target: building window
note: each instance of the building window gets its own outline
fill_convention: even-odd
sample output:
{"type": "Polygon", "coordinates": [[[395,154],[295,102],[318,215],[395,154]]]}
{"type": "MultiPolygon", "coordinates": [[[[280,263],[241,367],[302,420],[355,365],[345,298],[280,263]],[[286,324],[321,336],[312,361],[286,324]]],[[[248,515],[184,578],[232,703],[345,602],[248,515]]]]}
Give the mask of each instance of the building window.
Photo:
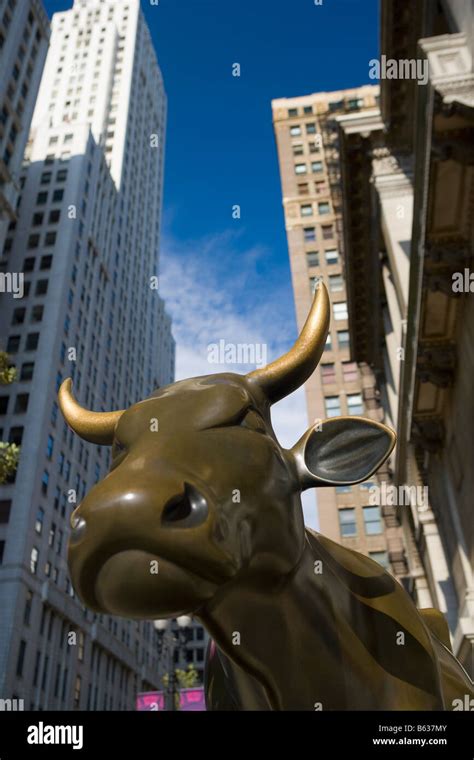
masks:
{"type": "Polygon", "coordinates": [[[324,240],[328,239],[332,239],[334,237],[333,226],[334,225],[322,225],[322,231],[323,235],[322,236],[324,240]]]}
{"type": "Polygon", "coordinates": [[[11,500],[0,500],[0,524],[8,524],[11,508],[11,500]]]}
{"type": "Polygon", "coordinates": [[[383,532],[382,525],[380,510],[379,506],[369,506],[363,508],[364,520],[365,531],[367,535],[371,535],[380,534],[383,532]]]}
{"type": "Polygon", "coordinates": [[[20,345],[20,336],[16,335],[15,335],[8,337],[6,352],[10,354],[13,353],[17,353],[19,349],[20,345]]]}
{"type": "Polygon", "coordinates": [[[304,241],[307,242],[312,242],[316,241],[316,231],[314,227],[305,227],[304,230],[304,241]]]}
{"type": "Polygon", "coordinates": [[[52,201],[55,202],[61,202],[63,199],[64,194],[64,190],[62,189],[57,189],[53,191],[52,201]]]}
{"type": "Polygon", "coordinates": [[[361,394],[348,394],[347,398],[348,412],[351,415],[359,415],[363,414],[363,402],[361,394]]]}
{"type": "Polygon", "coordinates": [[[41,535],[43,530],[44,520],[44,511],[42,507],[38,507],[35,523],[35,530],[38,535],[41,535]]]}
{"type": "Polygon", "coordinates": [[[299,156],[304,154],[304,149],[303,144],[297,143],[299,144],[294,144],[292,147],[294,156],[299,156]]]}
{"type": "Polygon", "coordinates": [[[341,412],[340,401],[339,396],[329,396],[324,399],[325,403],[326,417],[330,418],[338,416],[341,412]]]}
{"type": "Polygon", "coordinates": [[[33,599],[33,594],[31,590],[28,590],[26,594],[24,613],[23,621],[25,625],[29,625],[31,616],[32,605],[33,599]]]}
{"type": "Polygon", "coordinates": [[[48,196],[48,195],[47,191],[42,191],[38,193],[37,197],[36,202],[38,205],[42,205],[46,204],[48,196]]]}
{"type": "Polygon", "coordinates": [[[347,302],[341,302],[333,304],[333,308],[334,320],[339,321],[345,320],[348,318],[347,307],[347,302]]]}
{"type": "Polygon", "coordinates": [[[336,493],[341,494],[351,493],[352,489],[353,488],[349,485],[343,485],[335,487],[336,493]]]}
{"type": "Polygon", "coordinates": [[[327,266],[328,265],[333,265],[338,264],[339,260],[338,252],[337,249],[330,249],[325,251],[325,257],[327,266]]]}
{"type": "Polygon", "coordinates": [[[338,347],[341,349],[349,347],[349,332],[346,330],[340,330],[342,331],[337,331],[338,341],[338,347]]]}
{"type": "Polygon", "coordinates": [[[366,481],[366,482],[359,484],[359,489],[363,491],[369,491],[376,486],[375,481],[366,481]]]}
{"type": "Polygon", "coordinates": [[[49,479],[49,472],[45,469],[42,476],[41,481],[41,491],[43,495],[47,495],[49,479]]]}
{"type": "Polygon", "coordinates": [[[321,365],[321,373],[323,385],[324,384],[336,383],[336,378],[335,363],[327,363],[321,365]]]}
{"type": "Polygon", "coordinates": [[[354,382],[358,380],[358,368],[356,362],[342,362],[343,377],[344,383],[354,382]]]}
{"type": "Polygon", "coordinates": [[[293,117],[297,116],[298,112],[298,109],[296,108],[290,108],[292,109],[288,109],[288,117],[293,117]]]}
{"type": "Polygon", "coordinates": [[[41,257],[40,266],[40,270],[47,270],[51,269],[52,261],[53,258],[51,254],[46,255],[41,257]]]}
{"type": "Polygon", "coordinates": [[[39,554],[37,547],[33,547],[31,551],[30,560],[30,569],[32,574],[36,574],[37,573],[39,554]]]}
{"type": "Polygon", "coordinates": [[[29,394],[17,394],[15,401],[14,413],[19,414],[26,413],[28,408],[29,394]]]}
{"type": "Polygon", "coordinates": [[[313,212],[313,209],[311,204],[305,204],[300,207],[301,216],[304,217],[312,216],[313,212]]]}
{"type": "Polygon", "coordinates": [[[357,532],[355,510],[354,508],[346,508],[338,510],[339,517],[340,533],[343,538],[356,536],[357,532]]]}
{"type": "Polygon", "coordinates": [[[342,275],[338,274],[339,275],[329,275],[329,290],[333,293],[338,292],[342,292],[344,289],[344,283],[342,275]]]}
{"type": "Polygon", "coordinates": [[[74,695],[74,708],[79,708],[80,704],[81,688],[82,683],[81,676],[77,675],[75,680],[74,695]]]}
{"type": "Polygon", "coordinates": [[[48,280],[44,279],[42,280],[38,280],[36,283],[35,291],[35,295],[38,296],[46,295],[48,290],[48,280]]]}
{"type": "Polygon", "coordinates": [[[316,134],[316,124],[314,123],[309,123],[307,124],[306,125],[306,133],[309,134],[316,134]]]}
{"type": "Polygon", "coordinates": [[[17,677],[22,677],[24,665],[26,649],[26,641],[22,639],[20,643],[17,662],[16,673],[17,677]]]}
{"type": "Polygon", "coordinates": [[[312,267],[319,266],[319,253],[316,251],[309,251],[306,253],[307,263],[308,267],[312,267]]]}
{"type": "Polygon", "coordinates": [[[24,308],[18,308],[14,310],[12,317],[11,324],[14,325],[23,324],[25,319],[26,309],[24,308]]]}
{"type": "Polygon", "coordinates": [[[56,231],[48,231],[45,236],[45,245],[49,246],[50,245],[54,245],[56,241],[56,237],[57,235],[56,231]]]}
{"type": "Polygon", "coordinates": [[[33,249],[38,247],[40,238],[39,234],[34,233],[36,234],[31,234],[28,238],[27,246],[29,249],[33,249]]]}
{"type": "Polygon", "coordinates": [[[318,173],[323,171],[323,166],[321,161],[315,161],[311,163],[312,171],[314,173],[318,173]]]}
{"type": "Polygon", "coordinates": [[[48,222],[50,224],[54,224],[59,222],[60,218],[61,211],[58,209],[55,209],[51,210],[49,215],[48,222]]]}
{"type": "Polygon", "coordinates": [[[25,258],[23,264],[23,268],[24,272],[29,272],[34,270],[35,264],[35,258],[33,257],[27,257],[29,258],[25,258]]]}
{"type": "Polygon", "coordinates": [[[43,185],[50,184],[52,176],[52,171],[47,171],[49,172],[43,172],[41,176],[40,183],[43,185]]]}
{"type": "Polygon", "coordinates": [[[320,281],[321,278],[318,276],[312,276],[314,277],[310,277],[310,291],[311,295],[314,295],[316,287],[320,281]]]}
{"type": "Polygon", "coordinates": [[[307,168],[306,164],[302,163],[303,164],[296,164],[295,167],[295,174],[299,175],[308,173],[307,172],[307,168]]]}
{"type": "Polygon", "coordinates": [[[299,125],[295,125],[290,127],[290,134],[292,137],[301,135],[301,128],[299,125]]]}
{"type": "Polygon", "coordinates": [[[4,415],[7,414],[9,397],[10,396],[6,395],[0,397],[0,415],[4,415]]]}
{"type": "Polygon", "coordinates": [[[319,215],[323,215],[331,213],[330,212],[330,206],[329,202],[319,202],[318,205],[318,211],[319,215]]]}
{"type": "Polygon", "coordinates": [[[326,342],[324,347],[324,351],[332,350],[332,341],[331,334],[329,333],[326,339],[326,342]]]}
{"type": "Polygon", "coordinates": [[[54,439],[52,435],[48,435],[47,443],[46,454],[48,460],[51,460],[52,458],[54,446],[54,439]]]}
{"type": "Polygon", "coordinates": [[[310,114],[314,113],[313,112],[312,106],[304,106],[303,111],[303,112],[305,115],[310,114]]]}
{"type": "Polygon", "coordinates": [[[384,569],[389,570],[389,562],[388,553],[385,551],[377,551],[373,552],[369,552],[369,557],[376,562],[381,565],[384,569]]]}
{"type": "Polygon", "coordinates": [[[22,364],[20,378],[21,381],[28,381],[33,378],[34,364],[33,362],[27,362],[22,364]]]}
{"type": "Polygon", "coordinates": [[[298,194],[302,195],[306,195],[309,194],[309,184],[307,183],[298,183],[298,194]]]}

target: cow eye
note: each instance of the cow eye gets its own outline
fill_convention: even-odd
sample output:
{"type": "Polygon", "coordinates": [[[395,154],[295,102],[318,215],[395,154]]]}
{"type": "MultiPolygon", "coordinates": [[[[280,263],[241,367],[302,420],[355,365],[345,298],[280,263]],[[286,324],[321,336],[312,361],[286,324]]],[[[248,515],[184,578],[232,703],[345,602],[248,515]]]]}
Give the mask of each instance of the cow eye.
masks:
{"type": "Polygon", "coordinates": [[[267,431],[265,423],[262,417],[254,410],[250,408],[245,414],[240,423],[240,427],[244,427],[257,432],[266,433],[267,431]]]}

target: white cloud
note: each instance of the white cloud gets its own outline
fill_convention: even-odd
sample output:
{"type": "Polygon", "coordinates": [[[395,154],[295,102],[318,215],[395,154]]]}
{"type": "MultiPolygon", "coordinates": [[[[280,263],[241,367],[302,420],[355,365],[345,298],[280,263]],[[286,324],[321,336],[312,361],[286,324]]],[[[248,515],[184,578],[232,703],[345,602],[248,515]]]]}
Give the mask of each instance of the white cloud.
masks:
{"type": "MultiPolygon", "coordinates": [[[[250,365],[208,363],[208,346],[223,340],[229,344],[265,344],[269,361],[288,350],[296,336],[291,286],[286,268],[279,273],[272,269],[272,275],[262,274],[259,269],[264,271],[270,254],[264,249],[256,246],[243,252],[239,249],[237,236],[233,233],[224,233],[187,244],[179,243],[169,236],[165,237],[162,246],[163,271],[160,277],[161,292],[173,321],[173,333],[176,340],[176,380],[219,372],[246,373],[255,367],[250,365]]],[[[287,448],[293,445],[306,430],[308,423],[303,389],[299,389],[272,408],[272,421],[280,443],[287,448]]],[[[307,524],[317,529],[317,515],[314,491],[303,494],[303,507],[307,524]]]]}

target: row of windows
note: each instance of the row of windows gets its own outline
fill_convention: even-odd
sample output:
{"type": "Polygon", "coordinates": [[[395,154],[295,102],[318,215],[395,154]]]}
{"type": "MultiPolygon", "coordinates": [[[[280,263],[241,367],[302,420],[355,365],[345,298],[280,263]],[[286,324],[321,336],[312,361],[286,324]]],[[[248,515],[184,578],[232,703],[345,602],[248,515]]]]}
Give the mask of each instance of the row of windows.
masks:
{"type": "MultiPolygon", "coordinates": [[[[347,394],[346,397],[347,406],[349,415],[362,415],[364,410],[362,394],[358,393],[354,394],[347,394]]],[[[324,398],[326,418],[329,418],[339,416],[341,413],[341,402],[339,396],[327,396],[324,398]]]]}
{"type": "MultiPolygon", "coordinates": [[[[328,104],[329,112],[334,112],[342,110],[356,110],[364,106],[364,98],[348,98],[345,100],[333,101],[328,104]]],[[[305,106],[302,108],[294,107],[288,109],[288,117],[291,118],[301,115],[309,115],[313,113],[313,106],[305,106]]]]}
{"type": "MultiPolygon", "coordinates": [[[[323,162],[318,160],[319,161],[312,161],[310,165],[310,171],[314,173],[318,173],[322,172],[324,167],[323,162]]],[[[305,163],[296,163],[294,169],[295,167],[295,174],[300,175],[308,173],[308,165],[305,163]]]]}
{"type": "MultiPolygon", "coordinates": [[[[378,535],[383,533],[383,527],[381,514],[379,506],[368,506],[363,508],[364,529],[366,535],[378,535]]],[[[344,508],[338,510],[339,521],[341,537],[344,538],[357,536],[356,509],[351,507],[344,508]]]]}
{"type": "MultiPolygon", "coordinates": [[[[345,383],[358,381],[358,368],[356,362],[344,361],[341,364],[343,376],[343,380],[345,383]]],[[[321,375],[323,384],[331,384],[336,382],[336,367],[335,363],[325,363],[321,365],[321,375]]]]}
{"type": "MultiPolygon", "coordinates": [[[[330,266],[337,265],[339,261],[338,249],[328,249],[324,251],[324,256],[326,265],[330,266]]],[[[307,263],[308,267],[316,267],[320,266],[320,255],[318,251],[307,251],[306,253],[307,263]]]]}
{"type": "MultiPolygon", "coordinates": [[[[307,143],[309,154],[316,154],[320,152],[321,144],[322,146],[321,140],[319,135],[317,140],[312,140],[307,143]]],[[[292,143],[292,151],[294,156],[301,156],[305,154],[305,143],[292,143]]]]}
{"type": "MultiPolygon", "coordinates": [[[[317,229],[313,226],[309,227],[307,226],[303,228],[303,236],[305,242],[316,242],[318,237],[317,229]]],[[[334,238],[334,226],[331,224],[323,224],[320,228],[321,235],[323,240],[328,240],[334,238]]]]}
{"type": "MultiPolygon", "coordinates": [[[[293,125],[289,127],[290,137],[302,136],[302,129],[301,125],[293,125]]],[[[316,134],[317,132],[316,123],[307,123],[304,125],[306,134],[309,135],[316,134]]]]}
{"type": "MultiPolygon", "coordinates": [[[[320,216],[330,214],[331,212],[331,206],[329,201],[321,201],[317,203],[317,212],[320,216]]],[[[305,217],[313,216],[314,212],[314,204],[301,204],[300,209],[300,216],[305,217]]]]}
{"type": "MultiPolygon", "coordinates": [[[[330,276],[326,280],[329,286],[329,291],[332,293],[340,293],[344,291],[344,280],[341,274],[328,275],[330,276]]],[[[317,253],[313,252],[307,252],[307,262],[309,267],[315,266],[319,266],[319,257],[317,253]]],[[[310,278],[310,282],[311,292],[314,292],[315,283],[319,282],[320,278],[318,276],[310,278]]],[[[341,316],[339,318],[341,319],[346,318],[341,316]]]]}
{"type": "MultiPolygon", "coordinates": [[[[338,330],[337,335],[338,349],[344,349],[349,347],[349,330],[338,330]]],[[[324,351],[331,351],[333,347],[332,342],[332,337],[330,333],[329,333],[326,340],[324,351]]]]}

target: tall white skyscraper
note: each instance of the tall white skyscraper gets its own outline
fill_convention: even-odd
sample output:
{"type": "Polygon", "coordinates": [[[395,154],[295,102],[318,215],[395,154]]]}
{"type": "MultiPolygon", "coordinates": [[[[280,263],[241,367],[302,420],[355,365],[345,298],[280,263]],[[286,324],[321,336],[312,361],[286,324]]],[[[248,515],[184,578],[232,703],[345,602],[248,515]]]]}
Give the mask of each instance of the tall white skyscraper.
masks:
{"type": "Polygon", "coordinates": [[[76,395],[82,404],[96,411],[127,407],[174,378],[174,348],[169,319],[156,289],[162,194],[166,98],[151,38],[137,0],[75,0],[72,10],[53,16],[51,41],[25,156],[17,224],[10,225],[7,241],[8,271],[24,274],[24,295],[21,300],[8,293],[0,297],[0,341],[18,368],[18,381],[0,389],[0,438],[21,443],[21,457],[15,480],[0,488],[0,610],[0,698],[24,698],[26,709],[133,709],[136,692],[158,687],[156,634],[151,624],[96,615],[81,606],[70,585],[65,557],[70,514],[89,488],[107,473],[110,457],[108,450],[84,443],[68,429],[57,409],[56,393],[64,377],[72,376],[76,395]]]}

